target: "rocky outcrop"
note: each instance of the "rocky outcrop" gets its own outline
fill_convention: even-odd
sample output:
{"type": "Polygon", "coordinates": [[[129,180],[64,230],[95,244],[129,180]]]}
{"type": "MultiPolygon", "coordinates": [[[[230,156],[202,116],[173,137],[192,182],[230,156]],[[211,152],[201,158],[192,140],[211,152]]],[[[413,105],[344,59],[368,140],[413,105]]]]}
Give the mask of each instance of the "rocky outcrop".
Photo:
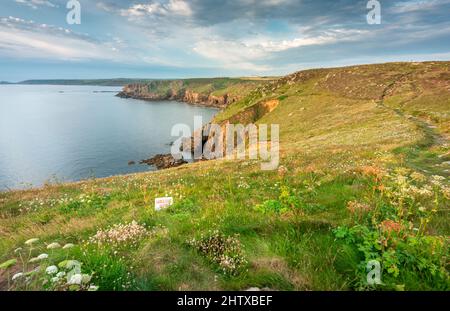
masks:
{"type": "Polygon", "coordinates": [[[182,160],[177,160],[170,154],[159,154],[147,160],[142,160],[138,163],[143,164],[152,165],[156,166],[157,169],[164,169],[174,167],[176,167],[184,164],[188,162],[181,159],[182,160]]]}
{"type": "Polygon", "coordinates": [[[226,94],[219,96],[212,95],[211,93],[203,93],[195,92],[187,88],[177,89],[178,84],[167,90],[161,90],[151,91],[149,86],[145,84],[129,84],[124,86],[123,90],[117,95],[117,97],[138,99],[151,101],[154,100],[175,100],[185,102],[191,104],[205,106],[209,107],[224,108],[230,104],[238,100],[238,96],[231,96],[226,94]]]}
{"type": "MultiPolygon", "coordinates": [[[[224,147],[226,144],[226,128],[228,124],[240,124],[247,125],[255,122],[268,113],[272,112],[280,104],[280,100],[276,99],[270,99],[268,100],[263,100],[252,106],[247,108],[228,119],[220,122],[219,125],[224,136],[223,141],[224,147]]],[[[211,128],[211,123],[207,123],[200,129],[196,130],[192,136],[184,139],[180,151],[189,150],[193,153],[197,150],[203,150],[206,144],[213,142],[214,131],[211,128]],[[197,140],[193,138],[197,136],[197,140]]]]}

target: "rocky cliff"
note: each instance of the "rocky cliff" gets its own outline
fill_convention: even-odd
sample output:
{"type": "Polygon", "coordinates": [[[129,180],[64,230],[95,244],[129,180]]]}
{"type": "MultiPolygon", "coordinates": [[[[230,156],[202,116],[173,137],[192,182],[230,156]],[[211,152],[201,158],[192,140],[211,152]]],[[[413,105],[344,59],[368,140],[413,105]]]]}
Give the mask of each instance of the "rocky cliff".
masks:
{"type": "Polygon", "coordinates": [[[124,85],[123,90],[116,96],[127,98],[131,98],[147,100],[177,100],[192,104],[220,108],[222,109],[244,97],[252,90],[266,81],[265,79],[235,78],[207,78],[203,79],[160,80],[155,80],[145,83],[137,83],[124,85]]]}
{"type": "Polygon", "coordinates": [[[217,96],[208,91],[202,92],[198,92],[188,88],[170,88],[163,92],[159,90],[152,91],[148,84],[127,84],[117,96],[124,98],[130,98],[146,100],[175,100],[185,102],[191,104],[206,106],[211,107],[224,108],[240,99],[238,95],[225,94],[217,96]]]}

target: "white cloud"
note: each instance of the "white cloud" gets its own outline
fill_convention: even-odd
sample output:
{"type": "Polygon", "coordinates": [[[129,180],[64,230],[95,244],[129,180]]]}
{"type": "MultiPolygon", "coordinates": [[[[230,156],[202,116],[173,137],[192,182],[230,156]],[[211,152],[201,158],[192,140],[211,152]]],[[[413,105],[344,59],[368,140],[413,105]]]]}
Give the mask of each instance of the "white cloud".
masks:
{"type": "Polygon", "coordinates": [[[255,46],[250,46],[240,42],[223,40],[203,40],[205,41],[200,41],[195,44],[194,51],[203,56],[209,58],[225,62],[239,62],[244,60],[259,59],[263,57],[266,53],[261,49],[259,49],[255,46]]]}
{"type": "Polygon", "coordinates": [[[77,34],[67,29],[46,24],[40,24],[11,16],[4,18],[0,18],[0,50],[2,55],[21,58],[40,58],[66,60],[101,59],[114,60],[119,56],[114,53],[116,47],[110,43],[97,42],[86,35],[77,34]]]}
{"type": "Polygon", "coordinates": [[[302,47],[306,46],[319,45],[330,44],[338,42],[358,40],[363,35],[367,33],[367,31],[350,29],[333,29],[335,30],[326,31],[319,35],[315,36],[307,36],[299,38],[295,38],[290,40],[275,41],[271,40],[256,42],[265,52],[277,52],[284,51],[289,49],[302,47]]]}
{"type": "Polygon", "coordinates": [[[316,36],[306,36],[292,39],[280,40],[273,40],[272,38],[258,37],[240,41],[217,39],[208,40],[204,39],[197,42],[194,46],[193,50],[197,53],[204,57],[218,61],[229,66],[237,66],[235,67],[246,66],[248,69],[252,63],[255,68],[261,69],[261,66],[255,65],[255,61],[262,61],[267,59],[271,54],[288,50],[307,46],[331,44],[337,42],[358,40],[368,31],[356,30],[336,29],[328,31],[316,36]]]}
{"type": "Polygon", "coordinates": [[[183,16],[187,17],[192,15],[192,11],[189,5],[186,1],[182,0],[171,0],[167,3],[156,2],[144,4],[135,4],[127,9],[121,11],[121,15],[130,17],[149,16],[183,16]]]}
{"type": "Polygon", "coordinates": [[[393,6],[393,7],[391,11],[393,13],[399,14],[415,12],[435,9],[438,5],[439,6],[450,3],[450,0],[413,0],[409,1],[397,3],[393,6]]]}
{"type": "Polygon", "coordinates": [[[54,7],[52,8],[58,7],[58,6],[47,0],[15,0],[16,3],[23,4],[28,6],[34,9],[36,9],[40,6],[54,7]]]}
{"type": "Polygon", "coordinates": [[[104,11],[111,13],[116,11],[117,7],[113,4],[102,2],[98,2],[96,5],[97,8],[104,11]]]}

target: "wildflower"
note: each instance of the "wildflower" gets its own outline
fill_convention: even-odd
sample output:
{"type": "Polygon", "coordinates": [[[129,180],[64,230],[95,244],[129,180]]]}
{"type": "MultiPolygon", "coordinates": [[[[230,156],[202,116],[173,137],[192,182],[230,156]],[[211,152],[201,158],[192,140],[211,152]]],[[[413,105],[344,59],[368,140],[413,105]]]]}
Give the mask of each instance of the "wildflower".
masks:
{"type": "Polygon", "coordinates": [[[429,186],[425,186],[423,187],[419,189],[418,189],[417,193],[422,196],[427,197],[431,197],[433,194],[432,188],[429,186]]]}
{"type": "Polygon", "coordinates": [[[56,249],[61,247],[61,245],[59,243],[55,242],[50,244],[47,246],[47,249],[56,249]]]}
{"type": "Polygon", "coordinates": [[[363,175],[367,176],[372,177],[377,181],[380,181],[383,175],[385,174],[381,168],[374,166],[365,166],[361,168],[360,167],[360,171],[363,175]]]}
{"type": "Polygon", "coordinates": [[[369,212],[371,208],[370,207],[368,204],[362,203],[355,201],[349,201],[347,204],[347,209],[353,214],[360,214],[364,213],[369,212]]]}
{"type": "Polygon", "coordinates": [[[69,285],[80,285],[82,283],[83,277],[81,274],[75,274],[73,275],[72,275],[69,279],[67,283],[69,285]]]}
{"type": "Polygon", "coordinates": [[[56,277],[61,278],[65,276],[67,274],[63,271],[59,272],[56,274],[56,277]]]}
{"type": "Polygon", "coordinates": [[[111,228],[107,230],[99,230],[94,236],[90,238],[90,243],[96,243],[100,244],[105,243],[110,243],[114,245],[125,244],[134,244],[138,242],[142,238],[149,234],[146,228],[134,221],[129,224],[116,224],[111,228]]]}
{"type": "Polygon", "coordinates": [[[56,277],[51,278],[51,280],[53,283],[57,283],[60,279],[60,278],[56,276],[56,277]]]}
{"type": "Polygon", "coordinates": [[[39,260],[44,260],[48,258],[48,254],[44,253],[43,253],[37,256],[38,261],[39,260]]]}
{"type": "Polygon", "coordinates": [[[64,245],[63,248],[64,249],[69,249],[75,246],[73,245],[75,244],[69,243],[68,243],[64,245]]]}
{"type": "Polygon", "coordinates": [[[233,236],[226,236],[216,230],[211,232],[208,236],[201,236],[200,240],[192,239],[186,242],[195,248],[210,260],[218,264],[218,265],[225,274],[237,274],[248,263],[242,252],[241,245],[237,235],[233,236]]]}
{"type": "Polygon", "coordinates": [[[20,272],[15,274],[12,276],[12,281],[14,281],[18,279],[23,277],[24,275],[24,273],[20,272]]]}
{"type": "Polygon", "coordinates": [[[447,187],[445,186],[441,189],[443,194],[445,198],[449,199],[450,197],[450,187],[447,187]]]}
{"type": "Polygon", "coordinates": [[[442,181],[446,180],[445,179],[445,177],[437,175],[433,175],[431,178],[431,183],[436,186],[442,186],[442,181]]]}
{"type": "Polygon", "coordinates": [[[392,220],[383,220],[385,221],[381,222],[380,226],[382,230],[382,231],[390,233],[393,231],[398,233],[399,232],[403,229],[403,225],[400,223],[396,222],[392,220]]]}
{"type": "Polygon", "coordinates": [[[16,249],[15,248],[14,253],[19,253],[21,250],[22,252],[22,248],[20,247],[16,249]]]}
{"type": "Polygon", "coordinates": [[[56,273],[58,272],[58,268],[55,266],[53,265],[46,268],[46,273],[51,275],[56,273]]]}
{"type": "Polygon", "coordinates": [[[30,259],[29,262],[29,263],[33,263],[39,261],[39,258],[35,257],[34,257],[30,259]]]}
{"type": "Polygon", "coordinates": [[[94,285],[90,285],[90,288],[89,286],[88,291],[97,291],[99,287],[94,285]]]}
{"type": "Polygon", "coordinates": [[[28,240],[25,242],[26,245],[31,246],[35,243],[39,241],[39,239],[37,238],[33,238],[28,240]]]}
{"type": "Polygon", "coordinates": [[[410,176],[413,180],[418,182],[422,182],[426,181],[426,176],[422,174],[417,172],[413,172],[410,176]]]}

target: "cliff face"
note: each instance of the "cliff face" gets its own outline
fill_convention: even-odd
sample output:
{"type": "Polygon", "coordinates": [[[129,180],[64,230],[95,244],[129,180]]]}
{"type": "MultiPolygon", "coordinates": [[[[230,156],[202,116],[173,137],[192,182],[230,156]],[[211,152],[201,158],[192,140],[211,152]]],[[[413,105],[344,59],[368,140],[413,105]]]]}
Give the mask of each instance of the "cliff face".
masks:
{"type": "Polygon", "coordinates": [[[234,96],[227,94],[219,96],[215,96],[208,92],[197,92],[187,88],[180,88],[178,83],[167,89],[159,89],[153,90],[148,84],[127,84],[117,96],[124,98],[130,98],[146,100],[175,100],[185,102],[191,104],[206,106],[211,107],[224,108],[238,100],[238,96],[234,96]]]}

